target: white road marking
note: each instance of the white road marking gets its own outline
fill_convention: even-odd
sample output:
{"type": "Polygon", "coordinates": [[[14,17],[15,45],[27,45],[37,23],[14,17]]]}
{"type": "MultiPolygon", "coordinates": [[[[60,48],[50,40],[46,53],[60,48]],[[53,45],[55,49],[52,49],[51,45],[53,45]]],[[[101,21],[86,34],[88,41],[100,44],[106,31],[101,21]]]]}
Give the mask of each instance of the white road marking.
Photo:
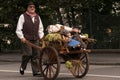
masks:
{"type": "Polygon", "coordinates": [[[120,76],[108,75],[101,75],[91,74],[87,74],[87,76],[89,76],[100,77],[113,78],[120,78],[120,76]]]}
{"type": "MultiPolygon", "coordinates": [[[[96,77],[100,77],[113,78],[120,78],[120,76],[108,75],[103,75],[91,74],[87,74],[86,76],[96,77]]],[[[69,76],[73,74],[68,73],[60,73],[60,75],[68,75],[69,76]]]]}
{"type": "MultiPolygon", "coordinates": [[[[93,77],[91,76],[96,77],[100,77],[113,78],[119,78],[120,80],[120,76],[108,75],[102,75],[92,74],[88,74],[85,76],[89,76],[93,77]]],[[[13,72],[19,73],[19,71],[11,70],[0,70],[0,72],[12,72],[15,73],[13,72]]],[[[73,74],[69,73],[59,73],[60,75],[64,75],[71,76],[73,74]]],[[[25,73],[32,73],[32,71],[25,71],[25,73]]]]}
{"type": "MultiPolygon", "coordinates": [[[[14,72],[12,73],[16,72],[20,72],[19,71],[11,70],[0,70],[0,72],[14,72]]],[[[25,71],[25,73],[33,73],[30,71],[25,71]]]]}

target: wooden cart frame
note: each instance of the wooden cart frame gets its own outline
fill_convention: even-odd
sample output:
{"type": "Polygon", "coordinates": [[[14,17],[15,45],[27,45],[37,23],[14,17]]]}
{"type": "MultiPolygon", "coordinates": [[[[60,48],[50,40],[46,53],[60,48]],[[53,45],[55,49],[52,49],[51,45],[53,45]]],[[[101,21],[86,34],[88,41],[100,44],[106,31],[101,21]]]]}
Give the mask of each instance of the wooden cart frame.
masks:
{"type": "MultiPolygon", "coordinates": [[[[39,49],[41,53],[39,59],[39,67],[45,80],[55,80],[59,74],[60,70],[61,59],[59,58],[63,58],[65,65],[67,65],[70,67],[67,67],[70,72],[71,72],[73,76],[77,78],[81,78],[85,76],[87,73],[89,69],[89,57],[88,53],[92,52],[91,51],[87,49],[85,50],[81,49],[73,50],[69,50],[69,52],[66,48],[62,49],[61,48],[60,46],[60,50],[56,49],[58,48],[54,46],[51,44],[55,44],[52,42],[50,42],[50,44],[46,46],[45,46],[42,48],[38,46],[36,46],[27,41],[26,42],[27,44],[34,47],[39,49]],[[67,62],[68,60],[70,64],[65,63],[67,62]]],[[[43,40],[43,43],[47,43],[47,42],[43,40]]],[[[61,43],[56,43],[58,45],[61,43]]]]}

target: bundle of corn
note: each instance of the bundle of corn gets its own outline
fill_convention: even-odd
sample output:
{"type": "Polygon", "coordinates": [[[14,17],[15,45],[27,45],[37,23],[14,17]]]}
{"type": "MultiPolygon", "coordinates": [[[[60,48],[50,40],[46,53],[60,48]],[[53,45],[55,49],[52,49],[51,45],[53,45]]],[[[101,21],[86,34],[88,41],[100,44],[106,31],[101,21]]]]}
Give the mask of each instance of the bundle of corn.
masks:
{"type": "Polygon", "coordinates": [[[71,61],[66,61],[65,64],[66,68],[71,69],[72,68],[72,64],[71,61]]]}
{"type": "Polygon", "coordinates": [[[85,38],[89,38],[89,36],[86,32],[85,34],[81,34],[80,37],[84,39],[85,38]]]}
{"type": "Polygon", "coordinates": [[[52,41],[52,42],[56,41],[61,40],[61,35],[58,33],[49,33],[51,34],[47,34],[45,37],[45,40],[48,41],[52,41]]]}
{"type": "Polygon", "coordinates": [[[45,36],[45,40],[46,44],[54,47],[58,50],[61,50],[59,49],[63,46],[62,45],[61,39],[62,39],[60,34],[58,33],[50,33],[45,36]]]}

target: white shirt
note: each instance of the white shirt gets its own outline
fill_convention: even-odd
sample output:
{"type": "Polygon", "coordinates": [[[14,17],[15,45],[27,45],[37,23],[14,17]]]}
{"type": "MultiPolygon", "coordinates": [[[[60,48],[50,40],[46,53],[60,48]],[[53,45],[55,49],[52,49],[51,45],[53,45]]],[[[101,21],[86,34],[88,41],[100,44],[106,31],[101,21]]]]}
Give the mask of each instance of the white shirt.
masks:
{"type": "MultiPolygon", "coordinates": [[[[25,22],[23,14],[21,15],[20,16],[17,24],[16,33],[19,39],[20,37],[20,39],[24,38],[23,32],[22,31],[24,22],[25,22]]],[[[43,26],[40,16],[39,18],[39,22],[40,21],[38,33],[39,33],[39,36],[40,40],[44,35],[43,29],[44,31],[43,26]]],[[[32,20],[34,24],[34,17],[32,17],[32,20]]]]}

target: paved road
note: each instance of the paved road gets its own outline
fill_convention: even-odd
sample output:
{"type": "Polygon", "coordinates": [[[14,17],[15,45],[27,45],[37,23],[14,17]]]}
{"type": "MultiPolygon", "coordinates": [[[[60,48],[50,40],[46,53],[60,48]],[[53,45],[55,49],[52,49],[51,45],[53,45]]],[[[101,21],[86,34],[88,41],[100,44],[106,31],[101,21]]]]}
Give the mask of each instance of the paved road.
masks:
{"type": "MultiPolygon", "coordinates": [[[[90,65],[90,67],[89,71],[85,77],[81,79],[75,78],[71,75],[71,73],[67,70],[63,64],[62,63],[60,70],[60,72],[56,80],[120,80],[120,73],[119,69],[120,71],[120,66],[118,65],[90,65]]],[[[43,77],[33,77],[31,73],[31,68],[29,63],[26,71],[25,70],[25,75],[23,75],[23,76],[19,74],[19,70],[20,62],[0,62],[0,80],[44,80],[43,77]]]]}

